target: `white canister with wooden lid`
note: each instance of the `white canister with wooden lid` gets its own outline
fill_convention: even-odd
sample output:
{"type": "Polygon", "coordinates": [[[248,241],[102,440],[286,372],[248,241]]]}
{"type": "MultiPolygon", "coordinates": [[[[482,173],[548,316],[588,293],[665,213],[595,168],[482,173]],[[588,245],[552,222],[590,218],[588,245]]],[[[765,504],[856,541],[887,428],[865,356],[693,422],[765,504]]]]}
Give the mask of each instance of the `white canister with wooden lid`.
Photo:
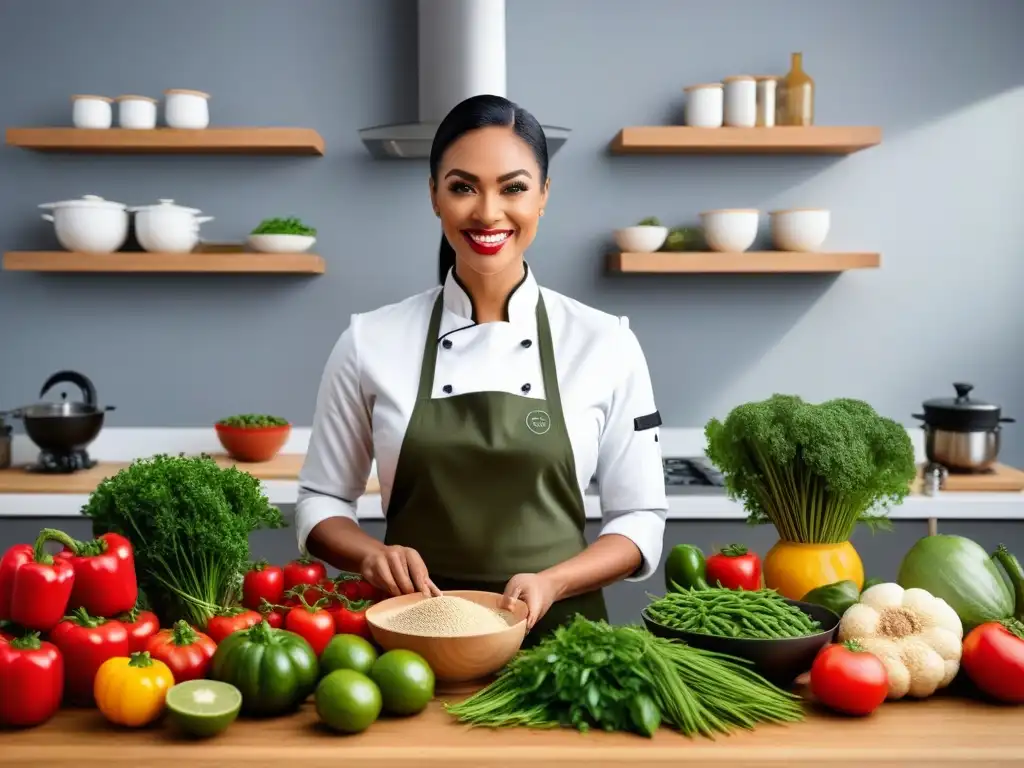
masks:
{"type": "Polygon", "coordinates": [[[183,89],[170,89],[165,92],[165,118],[168,125],[173,128],[190,129],[203,129],[209,126],[210,119],[208,102],[210,98],[209,94],[199,91],[183,89]]]}
{"type": "Polygon", "coordinates": [[[76,128],[91,129],[109,129],[112,124],[112,99],[106,96],[92,95],[75,95],[71,97],[73,102],[72,113],[72,123],[76,128]]]}
{"type": "Polygon", "coordinates": [[[687,126],[707,128],[714,128],[721,127],[723,123],[723,89],[721,83],[693,85],[685,89],[686,99],[684,114],[684,121],[687,126]]]}
{"type": "Polygon", "coordinates": [[[132,129],[152,129],[156,128],[157,112],[156,100],[150,97],[137,95],[122,95],[117,98],[118,106],[118,123],[121,128],[132,129]]]}
{"type": "Polygon", "coordinates": [[[731,127],[754,127],[756,123],[756,86],[755,79],[748,75],[738,75],[724,79],[724,125],[731,127]]]}

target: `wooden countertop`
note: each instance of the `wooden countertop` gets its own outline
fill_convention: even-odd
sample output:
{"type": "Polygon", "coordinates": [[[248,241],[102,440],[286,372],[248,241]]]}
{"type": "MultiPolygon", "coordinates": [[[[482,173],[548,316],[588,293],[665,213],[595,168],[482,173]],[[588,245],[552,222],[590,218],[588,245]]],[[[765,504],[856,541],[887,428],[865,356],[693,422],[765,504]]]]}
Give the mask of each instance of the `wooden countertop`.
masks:
{"type": "MultiPolygon", "coordinates": [[[[22,465],[0,470],[0,493],[39,494],[87,494],[92,492],[102,480],[128,466],[129,462],[99,462],[94,468],[67,474],[29,473],[22,465]]],[[[223,467],[236,466],[261,480],[274,480],[297,481],[306,454],[280,454],[266,462],[239,462],[224,454],[216,454],[212,457],[223,467]]],[[[376,477],[370,477],[365,493],[373,494],[380,493],[376,477]]]]}
{"type": "Polygon", "coordinates": [[[1024,766],[1024,709],[994,706],[969,700],[937,697],[927,701],[889,702],[867,719],[846,718],[809,711],[807,722],[786,727],[768,726],[711,741],[700,736],[691,740],[663,728],[652,740],[628,734],[580,733],[569,730],[471,730],[457,724],[435,703],[419,716],[402,720],[380,720],[362,734],[344,737],[319,726],[312,704],[308,703],[294,716],[265,720],[238,719],[224,734],[211,740],[192,742],[178,737],[169,723],[134,732],[109,725],[96,710],[67,710],[37,729],[0,733],[0,764],[25,768],[60,765],[91,766],[145,766],[149,768],[299,766],[306,768],[352,766],[371,768],[408,768],[413,765],[473,768],[572,766],[649,766],[706,765],[727,768],[738,766],[810,766],[817,768],[893,768],[911,766],[1024,766]]]}

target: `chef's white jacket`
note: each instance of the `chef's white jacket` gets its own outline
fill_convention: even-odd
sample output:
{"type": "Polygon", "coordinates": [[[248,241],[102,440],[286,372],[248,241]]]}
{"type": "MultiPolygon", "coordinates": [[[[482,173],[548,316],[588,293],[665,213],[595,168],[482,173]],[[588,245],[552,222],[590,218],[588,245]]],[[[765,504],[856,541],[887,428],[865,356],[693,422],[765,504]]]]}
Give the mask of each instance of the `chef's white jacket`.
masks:
{"type": "Polygon", "coordinates": [[[353,314],[328,359],[319,388],[309,447],[300,475],[295,524],[299,548],[303,553],[309,532],[322,520],[340,516],[356,520],[356,501],[364,492],[374,458],[383,508],[387,509],[402,441],[415,404],[428,322],[439,290],[444,301],[432,397],[440,398],[478,391],[501,391],[529,398],[545,398],[537,340],[536,303],[542,293],[549,318],[561,398],[582,493],[597,474],[602,512],[601,534],[619,534],[636,543],[644,563],[629,579],[639,581],[649,577],[661,559],[667,505],[658,426],[657,410],[645,356],[626,319],[610,315],[538,285],[530,267],[524,279],[509,297],[506,322],[475,323],[471,299],[451,273],[443,285],[366,313],[353,314]]]}

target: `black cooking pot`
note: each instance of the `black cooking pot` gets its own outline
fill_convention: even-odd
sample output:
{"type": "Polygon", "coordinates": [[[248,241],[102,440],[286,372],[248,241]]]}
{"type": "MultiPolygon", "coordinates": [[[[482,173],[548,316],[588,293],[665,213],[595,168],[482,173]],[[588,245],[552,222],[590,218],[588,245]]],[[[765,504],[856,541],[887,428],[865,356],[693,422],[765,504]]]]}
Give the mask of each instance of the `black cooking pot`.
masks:
{"type": "Polygon", "coordinates": [[[68,402],[66,393],[62,393],[62,402],[41,402],[10,411],[8,415],[22,419],[27,436],[42,450],[60,454],[67,454],[83,449],[96,438],[102,428],[106,411],[114,410],[115,406],[100,408],[96,405],[96,391],[91,381],[82,374],[68,370],[55,373],[44,383],[39,395],[40,399],[58,383],[66,382],[78,386],[84,398],[79,402],[68,402]]]}

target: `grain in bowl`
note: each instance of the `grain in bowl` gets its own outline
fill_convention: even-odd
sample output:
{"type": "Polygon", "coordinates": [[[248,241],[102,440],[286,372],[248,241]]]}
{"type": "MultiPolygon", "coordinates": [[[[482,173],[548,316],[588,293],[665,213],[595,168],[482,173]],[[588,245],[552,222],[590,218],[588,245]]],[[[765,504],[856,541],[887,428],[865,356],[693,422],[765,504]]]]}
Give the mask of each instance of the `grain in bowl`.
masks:
{"type": "Polygon", "coordinates": [[[435,637],[457,637],[488,634],[508,629],[512,615],[506,611],[495,610],[463,598],[455,596],[440,596],[423,600],[380,617],[379,622],[384,629],[401,634],[435,637]]]}

